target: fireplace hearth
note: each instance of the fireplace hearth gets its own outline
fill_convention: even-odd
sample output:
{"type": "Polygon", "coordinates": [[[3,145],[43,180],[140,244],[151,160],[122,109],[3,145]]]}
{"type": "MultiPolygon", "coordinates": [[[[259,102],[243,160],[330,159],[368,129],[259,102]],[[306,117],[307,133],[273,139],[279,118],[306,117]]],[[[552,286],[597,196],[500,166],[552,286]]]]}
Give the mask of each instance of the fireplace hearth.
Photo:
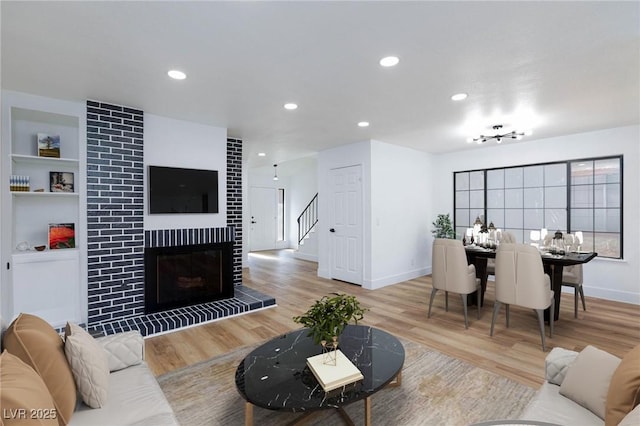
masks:
{"type": "Polygon", "coordinates": [[[146,314],[234,297],[233,270],[233,242],[227,242],[217,243],[145,248],[144,256],[145,268],[145,310],[146,314]]]}

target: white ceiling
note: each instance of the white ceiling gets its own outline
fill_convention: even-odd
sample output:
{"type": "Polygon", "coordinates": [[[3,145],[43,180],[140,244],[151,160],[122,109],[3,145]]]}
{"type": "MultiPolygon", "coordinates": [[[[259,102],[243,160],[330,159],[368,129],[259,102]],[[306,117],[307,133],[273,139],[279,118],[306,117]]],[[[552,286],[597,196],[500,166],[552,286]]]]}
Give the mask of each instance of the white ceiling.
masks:
{"type": "Polygon", "coordinates": [[[310,155],[327,148],[368,139],[373,139],[435,153],[483,147],[466,143],[466,138],[495,124],[532,128],[535,139],[640,123],[640,2],[398,2],[114,2],[1,2],[2,88],[77,101],[93,99],[139,108],[149,113],[228,128],[229,136],[242,138],[251,168],[310,155]],[[401,63],[393,68],[380,68],[378,60],[385,55],[398,55],[401,63]],[[165,73],[174,67],[188,74],[185,81],[170,80],[165,73]],[[453,103],[451,94],[467,91],[468,100],[453,103]],[[300,104],[296,112],[282,109],[286,101],[300,104]],[[372,126],[359,129],[356,122],[367,120],[372,126]]]}

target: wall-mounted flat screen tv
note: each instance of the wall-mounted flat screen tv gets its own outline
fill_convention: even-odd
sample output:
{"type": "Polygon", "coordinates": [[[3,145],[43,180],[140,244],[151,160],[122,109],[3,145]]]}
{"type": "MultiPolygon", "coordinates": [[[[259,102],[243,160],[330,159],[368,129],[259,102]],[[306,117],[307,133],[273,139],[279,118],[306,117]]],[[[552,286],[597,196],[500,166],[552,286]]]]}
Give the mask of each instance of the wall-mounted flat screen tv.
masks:
{"type": "Polygon", "coordinates": [[[155,166],[149,166],[148,170],[149,204],[149,214],[180,214],[203,213],[218,213],[218,171],[155,166]]]}

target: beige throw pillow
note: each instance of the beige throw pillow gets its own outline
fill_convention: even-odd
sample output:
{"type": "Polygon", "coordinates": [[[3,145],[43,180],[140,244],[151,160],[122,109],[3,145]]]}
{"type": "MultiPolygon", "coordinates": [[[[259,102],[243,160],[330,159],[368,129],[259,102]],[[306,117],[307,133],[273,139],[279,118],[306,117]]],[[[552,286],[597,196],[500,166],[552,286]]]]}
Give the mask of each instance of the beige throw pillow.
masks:
{"type": "Polygon", "coordinates": [[[605,414],[606,399],[610,381],[621,360],[613,355],[589,345],[580,352],[573,363],[568,370],[565,378],[560,387],[559,393],[591,411],[604,420],[605,414]]]}
{"type": "Polygon", "coordinates": [[[613,375],[609,389],[606,402],[606,407],[605,426],[614,426],[618,424],[622,418],[640,403],[640,345],[638,345],[624,356],[620,364],[613,375]]]}
{"type": "Polygon", "coordinates": [[[54,402],[43,380],[33,369],[18,358],[5,350],[0,357],[0,405],[1,409],[0,424],[7,426],[58,426],[57,413],[54,402]]]}
{"type": "Polygon", "coordinates": [[[3,346],[8,352],[16,356],[32,368],[42,379],[47,387],[56,407],[57,419],[60,426],[68,425],[76,405],[76,387],[72,373],[64,353],[64,342],[52,326],[42,319],[34,315],[21,313],[11,324],[7,329],[2,340],[3,346]]]}
{"type": "Polygon", "coordinates": [[[76,384],[79,393],[82,398],[83,402],[92,408],[100,408],[106,403],[108,394],[109,380],[109,367],[106,353],[102,347],[96,342],[94,338],[83,329],[75,324],[67,323],[65,331],[65,354],[71,368],[76,384]]]}

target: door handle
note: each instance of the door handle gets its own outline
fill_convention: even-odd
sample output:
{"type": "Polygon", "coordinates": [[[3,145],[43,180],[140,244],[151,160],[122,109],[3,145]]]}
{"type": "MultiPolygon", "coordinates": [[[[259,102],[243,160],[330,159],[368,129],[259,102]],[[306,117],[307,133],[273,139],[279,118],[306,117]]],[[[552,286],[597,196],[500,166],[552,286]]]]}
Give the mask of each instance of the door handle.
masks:
{"type": "Polygon", "coordinates": [[[329,231],[329,232],[334,233],[335,233],[335,229],[334,228],[330,228],[329,231]]]}
{"type": "Polygon", "coordinates": [[[252,224],[258,223],[257,222],[252,220],[251,223],[252,224]]]}

